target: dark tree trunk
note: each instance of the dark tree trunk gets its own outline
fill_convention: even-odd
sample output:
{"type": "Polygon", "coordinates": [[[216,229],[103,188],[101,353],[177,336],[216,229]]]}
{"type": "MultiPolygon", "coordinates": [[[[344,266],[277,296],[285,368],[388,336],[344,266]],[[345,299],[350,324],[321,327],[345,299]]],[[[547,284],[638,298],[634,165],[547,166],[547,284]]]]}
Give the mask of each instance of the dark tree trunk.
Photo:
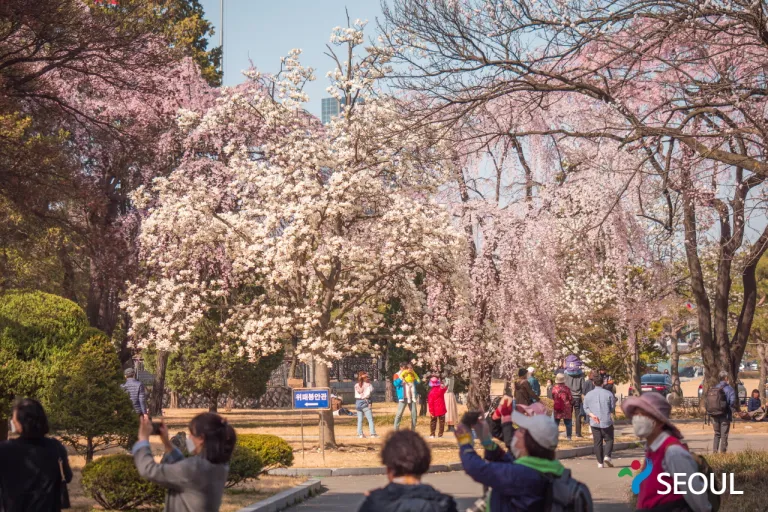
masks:
{"type": "Polygon", "coordinates": [[[214,412],[215,414],[218,410],[218,401],[219,393],[214,393],[212,392],[209,396],[209,409],[208,407],[209,412],[214,412]]]}
{"type": "Polygon", "coordinates": [[[59,260],[61,264],[63,273],[62,278],[62,293],[64,297],[77,303],[78,299],[75,282],[75,272],[70,253],[71,245],[61,240],[58,251],[59,260]]]}
{"type": "Polygon", "coordinates": [[[766,380],[768,376],[768,369],[766,366],[767,361],[766,358],[766,345],[763,343],[759,343],[757,346],[758,356],[759,354],[760,374],[760,379],[758,384],[758,388],[760,395],[761,402],[765,404],[766,396],[766,380]]]}
{"type": "Polygon", "coordinates": [[[677,336],[678,333],[673,333],[671,340],[670,353],[671,367],[670,372],[673,385],[672,390],[679,399],[683,396],[680,382],[679,371],[679,362],[680,354],[678,346],[679,340],[677,336]]]}
{"type": "Polygon", "coordinates": [[[639,365],[640,361],[639,354],[639,350],[636,333],[633,326],[631,326],[629,334],[630,337],[628,345],[629,352],[629,356],[626,360],[627,371],[630,378],[630,382],[638,397],[641,393],[640,369],[639,365]]]}
{"type": "Polygon", "coordinates": [[[8,439],[9,431],[9,424],[10,418],[0,418],[0,441],[4,441],[8,439]]]}
{"type": "Polygon", "coordinates": [[[486,411],[490,405],[490,393],[493,365],[485,361],[477,364],[471,369],[469,387],[467,396],[468,410],[475,411],[486,411]]]}
{"type": "Polygon", "coordinates": [[[91,437],[87,437],[86,440],[87,443],[86,448],[85,460],[86,464],[92,462],[94,454],[93,438],[91,437]]]}
{"type": "Polygon", "coordinates": [[[152,389],[150,401],[150,416],[157,417],[162,416],[162,411],[165,388],[164,389],[166,369],[169,353],[166,351],[157,351],[156,359],[155,378],[152,389]]]}

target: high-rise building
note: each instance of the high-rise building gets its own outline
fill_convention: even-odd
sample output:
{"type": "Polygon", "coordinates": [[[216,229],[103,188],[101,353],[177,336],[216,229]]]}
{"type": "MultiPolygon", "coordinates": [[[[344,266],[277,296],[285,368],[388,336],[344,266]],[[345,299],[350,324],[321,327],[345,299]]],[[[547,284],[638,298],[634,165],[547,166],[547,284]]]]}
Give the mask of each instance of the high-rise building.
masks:
{"type": "Polygon", "coordinates": [[[340,102],[335,98],[323,98],[321,104],[321,120],[323,124],[327,124],[330,122],[331,118],[338,115],[340,111],[340,102]]]}

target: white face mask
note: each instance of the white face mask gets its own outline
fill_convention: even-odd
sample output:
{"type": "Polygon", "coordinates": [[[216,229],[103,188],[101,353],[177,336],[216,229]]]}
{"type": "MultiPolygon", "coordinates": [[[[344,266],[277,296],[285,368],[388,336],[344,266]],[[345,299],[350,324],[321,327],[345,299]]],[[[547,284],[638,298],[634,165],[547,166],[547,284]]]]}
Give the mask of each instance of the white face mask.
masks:
{"type": "Polygon", "coordinates": [[[653,431],[657,425],[656,421],[646,416],[638,415],[634,415],[632,418],[632,425],[634,432],[638,437],[643,438],[647,438],[653,431]]]}
{"type": "Polygon", "coordinates": [[[14,421],[12,419],[10,422],[10,432],[12,433],[16,433],[16,426],[14,421]]]}
{"type": "Polygon", "coordinates": [[[513,436],[510,446],[510,448],[512,452],[513,457],[516,459],[520,458],[521,454],[520,448],[518,448],[517,444],[518,440],[518,436],[513,436]]]}
{"type": "Polygon", "coordinates": [[[196,447],[196,446],[193,440],[190,436],[186,436],[185,441],[188,453],[191,455],[195,453],[196,447]]]}

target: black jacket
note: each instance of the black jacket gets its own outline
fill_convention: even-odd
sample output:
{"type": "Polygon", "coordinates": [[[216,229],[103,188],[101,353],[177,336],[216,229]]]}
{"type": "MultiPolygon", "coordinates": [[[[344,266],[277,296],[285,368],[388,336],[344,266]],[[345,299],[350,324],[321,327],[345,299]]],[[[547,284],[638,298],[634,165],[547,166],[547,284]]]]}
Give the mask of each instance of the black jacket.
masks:
{"type": "Polygon", "coordinates": [[[456,502],[451,496],[441,493],[430,486],[425,484],[409,485],[391,483],[383,488],[371,491],[357,512],[458,512],[456,502]]]}
{"type": "Polygon", "coordinates": [[[65,448],[59,441],[51,438],[40,439],[18,439],[0,442],[0,512],[57,512],[61,510],[60,495],[60,487],[62,478],[58,460],[62,459],[65,479],[69,483],[72,479],[72,472],[69,466],[65,448]]]}

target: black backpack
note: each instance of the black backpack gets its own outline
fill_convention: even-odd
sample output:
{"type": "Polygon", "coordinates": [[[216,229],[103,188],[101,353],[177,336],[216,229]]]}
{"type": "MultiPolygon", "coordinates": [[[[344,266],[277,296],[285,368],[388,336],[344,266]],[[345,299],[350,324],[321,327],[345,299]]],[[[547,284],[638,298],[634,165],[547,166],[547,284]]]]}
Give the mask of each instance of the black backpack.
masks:
{"type": "Polygon", "coordinates": [[[572,478],[570,470],[566,468],[560,477],[544,474],[550,481],[545,503],[544,511],[551,512],[593,512],[593,503],[590,491],[586,485],[572,478]]]}
{"type": "Polygon", "coordinates": [[[705,400],[705,408],[707,413],[712,416],[720,416],[726,414],[728,408],[727,397],[724,390],[724,386],[711,387],[707,392],[705,400]]]}

